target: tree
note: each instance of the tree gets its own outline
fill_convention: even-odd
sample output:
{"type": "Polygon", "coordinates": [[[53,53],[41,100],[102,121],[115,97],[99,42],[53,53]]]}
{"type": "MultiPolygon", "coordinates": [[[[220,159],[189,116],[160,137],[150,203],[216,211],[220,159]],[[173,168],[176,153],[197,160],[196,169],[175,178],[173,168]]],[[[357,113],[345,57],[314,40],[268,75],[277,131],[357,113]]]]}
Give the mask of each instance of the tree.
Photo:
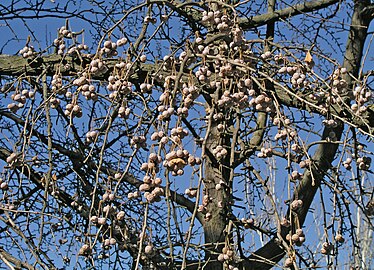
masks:
{"type": "Polygon", "coordinates": [[[372,51],[369,26],[374,14],[374,4],[369,0],[263,1],[174,1],[155,0],[123,2],[114,0],[58,3],[54,1],[13,1],[8,6],[0,4],[2,30],[10,33],[9,40],[3,40],[0,58],[1,92],[1,127],[0,156],[3,168],[1,174],[1,243],[0,250],[1,268],[26,269],[238,269],[302,268],[371,269],[373,265],[372,237],[374,208],[373,187],[370,168],[374,122],[372,99],[372,51]],[[59,23],[65,20],[52,42],[39,26],[59,23]],[[21,31],[20,20],[28,32],[21,31]]]}

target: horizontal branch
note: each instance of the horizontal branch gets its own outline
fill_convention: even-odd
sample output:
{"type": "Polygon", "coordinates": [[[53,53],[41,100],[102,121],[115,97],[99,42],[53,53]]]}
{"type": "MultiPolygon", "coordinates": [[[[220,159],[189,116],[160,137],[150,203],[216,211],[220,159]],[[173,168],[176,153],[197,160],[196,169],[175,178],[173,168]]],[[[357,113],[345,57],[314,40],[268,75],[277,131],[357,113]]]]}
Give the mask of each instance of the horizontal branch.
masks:
{"type": "Polygon", "coordinates": [[[286,19],[291,17],[297,15],[314,11],[322,9],[335,4],[339,2],[339,0],[321,0],[317,1],[309,1],[286,8],[269,13],[259,15],[248,18],[241,18],[239,21],[239,25],[245,30],[265,25],[270,22],[278,21],[282,19],[286,19]]]}
{"type": "MultiPolygon", "coordinates": [[[[369,105],[367,111],[359,114],[359,115],[353,113],[348,107],[341,104],[330,104],[330,114],[338,120],[340,120],[349,125],[355,128],[357,128],[362,132],[368,135],[374,136],[374,111],[369,105]]],[[[278,102],[282,105],[300,110],[306,111],[310,113],[315,113],[320,115],[324,115],[321,110],[318,106],[318,102],[309,98],[307,94],[303,94],[300,97],[300,93],[296,93],[293,95],[290,94],[294,92],[290,89],[289,92],[283,90],[285,89],[280,87],[275,87],[274,92],[278,102]],[[296,98],[297,95],[299,98],[296,98]]]]}
{"type": "MultiPolygon", "coordinates": [[[[18,55],[0,55],[0,75],[4,75],[16,77],[17,76],[38,76],[46,71],[46,76],[52,76],[58,73],[64,76],[75,76],[79,73],[86,71],[92,59],[88,57],[82,57],[82,58],[67,56],[62,56],[55,54],[51,54],[49,55],[37,56],[33,58],[24,58],[18,55]]],[[[91,74],[91,78],[95,80],[104,80],[108,78],[109,74],[114,68],[115,64],[119,63],[119,59],[103,59],[108,70],[104,73],[96,74],[91,74]]],[[[134,66],[136,72],[132,77],[133,80],[144,78],[148,72],[154,70],[158,67],[153,64],[142,64],[141,67],[134,66]]]]}

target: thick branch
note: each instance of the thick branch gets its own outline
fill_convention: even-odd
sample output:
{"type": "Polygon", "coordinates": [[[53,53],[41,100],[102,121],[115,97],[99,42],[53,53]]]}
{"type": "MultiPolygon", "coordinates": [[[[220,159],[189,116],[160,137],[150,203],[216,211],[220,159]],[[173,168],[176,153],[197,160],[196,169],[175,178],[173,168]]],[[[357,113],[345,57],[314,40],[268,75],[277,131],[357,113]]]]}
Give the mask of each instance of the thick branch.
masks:
{"type": "Polygon", "coordinates": [[[251,18],[243,18],[239,20],[239,25],[245,30],[257,27],[262,26],[270,22],[278,21],[282,19],[286,19],[299,14],[310,12],[322,9],[335,4],[339,2],[339,0],[320,0],[318,1],[310,1],[300,4],[295,5],[284,9],[273,11],[275,12],[249,17],[251,18]]]}
{"type": "Polygon", "coordinates": [[[20,260],[16,258],[7,252],[1,247],[0,248],[0,260],[1,260],[10,267],[13,265],[14,265],[14,269],[27,269],[31,270],[35,269],[33,266],[26,262],[20,260]]]}

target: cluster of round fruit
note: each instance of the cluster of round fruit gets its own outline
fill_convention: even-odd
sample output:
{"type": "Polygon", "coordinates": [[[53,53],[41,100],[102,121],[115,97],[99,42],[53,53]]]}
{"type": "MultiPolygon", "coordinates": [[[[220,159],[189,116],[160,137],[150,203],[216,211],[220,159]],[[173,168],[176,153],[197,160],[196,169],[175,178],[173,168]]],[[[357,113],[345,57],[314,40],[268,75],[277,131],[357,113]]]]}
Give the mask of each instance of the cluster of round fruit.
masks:
{"type": "Polygon", "coordinates": [[[198,189],[196,188],[188,188],[184,190],[186,191],[185,192],[184,194],[188,196],[190,198],[196,198],[198,191],[198,189]]]}
{"type": "Polygon", "coordinates": [[[321,253],[325,255],[329,254],[332,251],[334,247],[332,243],[325,242],[322,244],[321,253]]]}
{"type": "Polygon", "coordinates": [[[240,47],[244,52],[247,48],[246,41],[244,37],[242,29],[238,27],[236,27],[231,30],[232,35],[232,42],[230,42],[230,48],[233,48],[236,52],[240,47]]]}
{"type": "Polygon", "coordinates": [[[285,66],[281,67],[278,71],[279,74],[287,74],[292,75],[298,71],[299,69],[299,67],[297,66],[285,66]]]}
{"type": "Polygon", "coordinates": [[[81,74],[77,77],[77,78],[73,80],[73,85],[76,86],[82,86],[89,83],[87,78],[87,74],[85,73],[81,74]]]}
{"type": "Polygon", "coordinates": [[[81,87],[82,95],[88,100],[92,100],[96,101],[98,98],[98,96],[96,92],[95,86],[91,84],[85,84],[81,87]]]}
{"type": "MultiPolygon", "coordinates": [[[[115,197],[115,194],[113,193],[109,190],[107,190],[103,195],[102,200],[105,202],[110,201],[114,201],[115,197]]],[[[106,212],[105,209],[104,212],[106,212]]]]}
{"type": "Polygon", "coordinates": [[[129,200],[139,198],[141,197],[141,195],[139,191],[135,191],[133,192],[129,192],[127,196],[127,197],[129,200]]]}
{"type": "Polygon", "coordinates": [[[188,117],[189,109],[186,107],[179,107],[177,110],[177,115],[182,117],[186,117],[184,118],[188,117]]]}
{"type": "Polygon", "coordinates": [[[348,170],[349,170],[353,167],[351,167],[352,159],[351,158],[347,158],[344,162],[343,160],[343,166],[348,170]]]}
{"type": "Polygon", "coordinates": [[[51,82],[52,87],[51,88],[52,91],[59,94],[61,93],[62,94],[66,93],[66,89],[63,89],[62,78],[61,74],[57,74],[53,75],[51,82]]]}
{"type": "Polygon", "coordinates": [[[265,52],[260,55],[261,59],[266,60],[267,59],[271,59],[272,58],[272,54],[271,51],[267,51],[265,52]]]}
{"type": "Polygon", "coordinates": [[[108,238],[104,239],[103,244],[102,244],[104,248],[104,249],[108,249],[112,246],[115,246],[117,242],[115,238],[111,237],[112,238],[108,238]]]}
{"type": "Polygon", "coordinates": [[[253,85],[252,79],[251,78],[247,78],[243,80],[239,80],[239,82],[237,84],[238,89],[243,90],[241,91],[247,90],[249,95],[252,96],[256,95],[255,94],[255,90],[252,89],[253,85]]]}
{"type": "Polygon", "coordinates": [[[34,47],[32,45],[28,45],[26,46],[18,52],[22,55],[23,58],[27,58],[32,56],[36,54],[34,47]]]}
{"type": "Polygon", "coordinates": [[[332,77],[332,90],[336,92],[337,93],[341,93],[346,90],[347,86],[348,86],[346,80],[342,79],[342,76],[340,75],[344,75],[348,73],[347,72],[346,68],[342,68],[334,70],[332,77]]]}
{"type": "Polygon", "coordinates": [[[226,90],[218,101],[218,107],[221,108],[230,108],[234,106],[239,108],[242,109],[248,106],[248,95],[241,91],[231,94],[230,91],[226,90]]]}
{"type": "Polygon", "coordinates": [[[143,183],[139,186],[139,190],[140,192],[144,192],[144,196],[145,198],[149,203],[158,202],[161,200],[161,196],[164,196],[164,190],[161,186],[162,182],[162,179],[157,177],[158,178],[152,178],[151,176],[147,175],[143,178],[143,183]]]}
{"type": "Polygon", "coordinates": [[[130,145],[135,147],[136,148],[145,148],[147,146],[146,141],[146,140],[145,136],[133,136],[130,140],[130,145]]]}
{"type": "Polygon", "coordinates": [[[336,128],[338,126],[338,122],[336,120],[332,119],[324,119],[322,122],[324,126],[328,127],[329,128],[336,128]]]}
{"type": "Polygon", "coordinates": [[[59,106],[60,102],[61,102],[59,98],[53,97],[51,97],[49,101],[51,106],[51,108],[55,109],[59,106]]]}
{"type": "MultiPolygon", "coordinates": [[[[171,95],[170,90],[166,90],[160,95],[159,100],[160,102],[164,104],[168,104],[169,103],[170,95],[171,95]]],[[[157,109],[160,111],[163,111],[159,109],[161,108],[159,108],[157,109]]],[[[160,106],[162,106],[161,104],[160,106]]]]}
{"type": "Polygon", "coordinates": [[[210,202],[211,204],[212,198],[208,196],[210,195],[205,194],[202,199],[202,204],[198,206],[198,212],[200,212],[205,215],[204,216],[205,221],[209,221],[212,217],[212,215],[209,211],[208,213],[207,205],[208,206],[210,202]]]}
{"type": "Polygon", "coordinates": [[[92,217],[91,215],[90,222],[94,225],[101,226],[106,224],[107,223],[107,219],[104,217],[98,217],[94,215],[92,217]]]}
{"type": "Polygon", "coordinates": [[[303,201],[299,199],[292,201],[290,205],[291,209],[291,210],[295,211],[299,209],[303,206],[303,201]]]}
{"type": "Polygon", "coordinates": [[[112,57],[118,55],[117,47],[118,47],[117,43],[109,40],[108,40],[104,42],[103,46],[100,50],[101,55],[105,55],[104,54],[108,57],[112,57]]]}
{"type": "Polygon", "coordinates": [[[144,21],[146,23],[150,23],[155,24],[157,21],[157,19],[151,16],[145,16],[144,21]]]}
{"type": "Polygon", "coordinates": [[[109,85],[108,83],[107,88],[109,91],[113,91],[109,97],[111,99],[117,96],[117,93],[122,93],[120,94],[126,95],[132,92],[132,90],[133,84],[130,82],[123,79],[121,79],[117,76],[109,76],[108,79],[109,85]]]}
{"type": "Polygon", "coordinates": [[[129,71],[133,65],[132,63],[126,63],[122,61],[119,61],[121,62],[115,64],[115,67],[118,69],[124,69],[129,72],[129,71]]]}
{"type": "Polygon", "coordinates": [[[123,106],[120,106],[118,110],[118,117],[121,118],[127,119],[129,116],[131,112],[131,109],[127,107],[123,106]]]}
{"type": "Polygon", "coordinates": [[[220,121],[222,121],[224,118],[224,114],[222,112],[218,112],[218,113],[213,114],[213,120],[217,122],[220,121]]]}
{"type": "MultiPolygon", "coordinates": [[[[88,46],[85,44],[79,44],[74,46],[73,46],[68,49],[67,54],[72,55],[70,56],[80,55],[81,50],[82,51],[86,51],[88,50],[88,46]]],[[[61,46],[62,45],[59,45],[59,51],[61,46]]]]}
{"type": "Polygon", "coordinates": [[[294,263],[295,260],[291,257],[288,257],[285,259],[284,266],[288,268],[288,267],[292,267],[294,263]]]}
{"type": "Polygon", "coordinates": [[[298,228],[294,234],[292,234],[290,233],[286,235],[286,240],[295,244],[298,246],[301,246],[305,241],[305,235],[302,229],[298,228]]]}
{"type": "Polygon", "coordinates": [[[59,28],[58,32],[59,36],[61,36],[67,38],[72,38],[72,31],[69,30],[69,28],[68,30],[66,26],[61,26],[63,27],[59,28]]]}
{"type": "Polygon", "coordinates": [[[217,159],[221,159],[225,157],[228,153],[228,151],[221,145],[219,145],[214,148],[212,154],[213,152],[213,154],[217,159]]]}
{"type": "Polygon", "coordinates": [[[252,218],[241,218],[241,220],[240,220],[245,229],[251,228],[254,224],[254,219],[252,218]]]}
{"type": "Polygon", "coordinates": [[[353,92],[356,102],[351,105],[352,112],[353,111],[357,113],[362,113],[366,111],[368,109],[367,108],[364,104],[371,99],[372,95],[372,94],[371,90],[370,90],[365,87],[360,86],[356,86],[354,91],[353,92]]]}
{"type": "Polygon", "coordinates": [[[163,58],[162,69],[165,71],[170,71],[172,68],[176,63],[174,56],[170,55],[165,55],[163,58]]]}
{"type": "Polygon", "coordinates": [[[274,137],[275,140],[285,140],[287,139],[287,135],[290,133],[290,129],[280,129],[282,130],[278,130],[277,134],[274,137]]]}
{"type": "Polygon", "coordinates": [[[155,141],[159,141],[161,144],[165,145],[168,141],[169,140],[167,136],[165,136],[165,132],[163,131],[155,131],[151,136],[151,140],[155,141]]]}
{"type": "Polygon", "coordinates": [[[291,151],[293,151],[298,154],[299,154],[303,152],[303,148],[296,142],[297,143],[293,143],[290,148],[291,148],[291,151]]]}
{"type": "Polygon", "coordinates": [[[153,171],[157,173],[159,170],[159,169],[158,165],[162,162],[162,158],[161,156],[156,154],[157,153],[151,153],[149,156],[148,160],[149,161],[142,164],[140,169],[143,171],[149,172],[147,171],[153,172],[153,171]]]}
{"type": "Polygon", "coordinates": [[[23,108],[28,98],[30,99],[34,98],[35,94],[35,92],[34,91],[30,91],[25,89],[26,90],[23,90],[19,93],[13,93],[11,96],[11,98],[14,102],[7,105],[7,107],[11,112],[15,113],[19,110],[17,109],[23,108]]]}
{"type": "Polygon", "coordinates": [[[292,171],[291,175],[291,179],[295,181],[295,180],[299,180],[302,179],[303,175],[304,174],[299,173],[297,170],[293,170],[295,171],[292,171]]]}
{"type": "Polygon", "coordinates": [[[173,176],[179,175],[180,176],[184,174],[184,167],[188,164],[191,166],[197,165],[201,164],[201,159],[197,157],[192,157],[186,149],[179,149],[176,151],[174,150],[165,155],[165,159],[167,160],[164,160],[163,165],[165,167],[170,171],[171,171],[173,176]]]}
{"type": "Polygon", "coordinates": [[[91,247],[87,244],[83,244],[78,253],[79,256],[86,256],[90,255],[92,251],[91,247]]]}
{"type": "Polygon", "coordinates": [[[107,68],[104,61],[102,59],[96,58],[91,61],[89,67],[89,72],[93,74],[99,74],[106,73],[108,69],[107,68]]]}
{"type": "Polygon", "coordinates": [[[372,159],[369,157],[365,157],[365,156],[363,157],[358,157],[356,161],[358,165],[358,168],[362,170],[368,170],[370,167],[372,159]]]}
{"type": "Polygon", "coordinates": [[[58,49],[57,52],[58,55],[63,55],[66,48],[65,40],[64,40],[63,36],[60,35],[58,38],[54,39],[53,43],[57,48],[58,49]]]}
{"type": "Polygon", "coordinates": [[[99,135],[99,131],[97,130],[93,130],[86,133],[86,141],[87,143],[91,143],[95,141],[99,135]]]}
{"type": "Polygon", "coordinates": [[[226,261],[233,260],[234,258],[235,253],[234,253],[233,249],[232,249],[228,247],[224,247],[223,249],[222,247],[222,253],[219,254],[217,259],[221,262],[226,261]]]}
{"type": "Polygon", "coordinates": [[[144,83],[140,84],[140,91],[143,93],[152,93],[152,91],[153,85],[149,83],[144,83]]]}
{"type": "Polygon", "coordinates": [[[171,136],[171,140],[175,142],[177,144],[181,143],[182,139],[187,136],[189,135],[188,130],[183,128],[179,126],[179,127],[172,128],[170,134],[171,136]]]}
{"type": "Polygon", "coordinates": [[[9,164],[11,164],[16,161],[18,156],[17,153],[14,152],[12,153],[6,158],[6,162],[9,164]]]}
{"type": "Polygon", "coordinates": [[[158,111],[162,113],[158,115],[157,119],[161,121],[165,121],[169,120],[172,115],[173,115],[175,110],[174,109],[173,107],[166,105],[159,105],[158,107],[158,111]]]}
{"type": "Polygon", "coordinates": [[[291,81],[291,83],[294,88],[302,88],[307,87],[309,86],[309,82],[306,78],[306,75],[300,70],[297,71],[292,74],[291,81]]]}
{"type": "Polygon", "coordinates": [[[232,24],[233,26],[233,21],[229,16],[225,14],[221,11],[219,10],[215,10],[217,11],[210,11],[208,12],[204,11],[203,14],[201,22],[205,25],[209,25],[213,27],[215,27],[221,32],[229,32],[231,29],[232,24]]]}
{"type": "Polygon", "coordinates": [[[272,157],[272,149],[271,147],[267,148],[263,147],[259,150],[261,151],[257,154],[257,157],[261,158],[272,157]]]}
{"type": "Polygon", "coordinates": [[[188,115],[188,109],[192,106],[194,101],[198,96],[199,95],[197,87],[193,85],[189,86],[186,84],[184,84],[182,90],[183,98],[183,102],[184,106],[180,109],[182,109],[182,113],[188,115]]]}
{"type": "Polygon", "coordinates": [[[149,244],[144,247],[144,252],[146,255],[146,256],[150,257],[154,255],[155,251],[153,246],[149,244]]]}
{"type": "Polygon", "coordinates": [[[249,101],[249,105],[252,106],[258,111],[274,112],[275,111],[275,107],[273,101],[266,93],[262,93],[256,96],[254,90],[250,90],[249,93],[250,94],[252,98],[249,101]]]}
{"type": "Polygon", "coordinates": [[[340,243],[344,243],[345,241],[344,236],[343,238],[342,234],[338,233],[337,235],[336,233],[335,240],[336,242],[340,243]]]}
{"type": "Polygon", "coordinates": [[[68,103],[64,112],[65,115],[69,117],[77,117],[79,118],[83,116],[82,108],[81,108],[78,104],[68,103]]]}
{"type": "MultiPolygon", "coordinates": [[[[212,48],[214,47],[210,45],[199,44],[195,44],[195,45],[194,49],[197,54],[199,53],[205,56],[212,55],[214,55],[216,51],[212,48]]],[[[198,41],[200,41],[199,38],[198,41]]]]}
{"type": "MultiPolygon", "coordinates": [[[[283,117],[274,117],[273,120],[273,124],[278,126],[285,125],[289,125],[291,124],[291,120],[289,118],[283,117]]],[[[290,134],[290,136],[294,137],[298,134],[290,134]]]]}
{"type": "Polygon", "coordinates": [[[211,77],[212,73],[207,66],[203,65],[205,66],[200,66],[198,70],[196,71],[195,75],[200,82],[209,83],[209,78],[211,77]]]}
{"type": "MultiPolygon", "coordinates": [[[[228,76],[230,76],[234,74],[235,68],[231,63],[222,63],[222,61],[218,61],[218,60],[214,62],[215,72],[219,74],[217,75],[222,78],[224,78],[228,76]]],[[[216,87],[218,86],[216,85],[215,85],[216,87]]]]}
{"type": "Polygon", "coordinates": [[[306,160],[301,160],[299,163],[300,168],[306,168],[306,167],[311,165],[311,160],[309,159],[304,159],[306,160]]]}
{"type": "Polygon", "coordinates": [[[125,37],[122,38],[118,40],[117,40],[116,44],[118,48],[119,47],[126,45],[128,43],[128,39],[125,37]]]}

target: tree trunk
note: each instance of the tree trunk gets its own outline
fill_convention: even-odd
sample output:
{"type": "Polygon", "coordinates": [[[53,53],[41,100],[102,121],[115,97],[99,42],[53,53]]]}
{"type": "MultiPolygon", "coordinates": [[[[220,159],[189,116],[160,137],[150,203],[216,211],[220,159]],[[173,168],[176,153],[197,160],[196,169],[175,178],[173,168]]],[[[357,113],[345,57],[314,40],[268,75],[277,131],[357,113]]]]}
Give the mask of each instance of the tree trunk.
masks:
{"type": "Polygon", "coordinates": [[[230,152],[228,148],[229,146],[230,138],[225,138],[224,144],[220,143],[221,136],[216,127],[217,123],[212,123],[211,131],[207,141],[207,153],[208,153],[206,161],[204,183],[204,195],[209,195],[209,202],[207,206],[207,213],[211,214],[211,218],[204,224],[204,233],[206,248],[207,250],[205,254],[206,260],[208,262],[203,269],[212,270],[218,270],[223,269],[223,263],[216,260],[218,256],[222,252],[222,248],[224,247],[227,234],[226,227],[228,223],[228,213],[230,213],[231,209],[229,202],[230,186],[229,184],[230,172],[227,166],[227,157],[222,160],[219,164],[211,152],[219,145],[223,145],[230,152]],[[216,185],[220,183],[224,182],[225,183],[220,190],[216,190],[216,185]]]}

